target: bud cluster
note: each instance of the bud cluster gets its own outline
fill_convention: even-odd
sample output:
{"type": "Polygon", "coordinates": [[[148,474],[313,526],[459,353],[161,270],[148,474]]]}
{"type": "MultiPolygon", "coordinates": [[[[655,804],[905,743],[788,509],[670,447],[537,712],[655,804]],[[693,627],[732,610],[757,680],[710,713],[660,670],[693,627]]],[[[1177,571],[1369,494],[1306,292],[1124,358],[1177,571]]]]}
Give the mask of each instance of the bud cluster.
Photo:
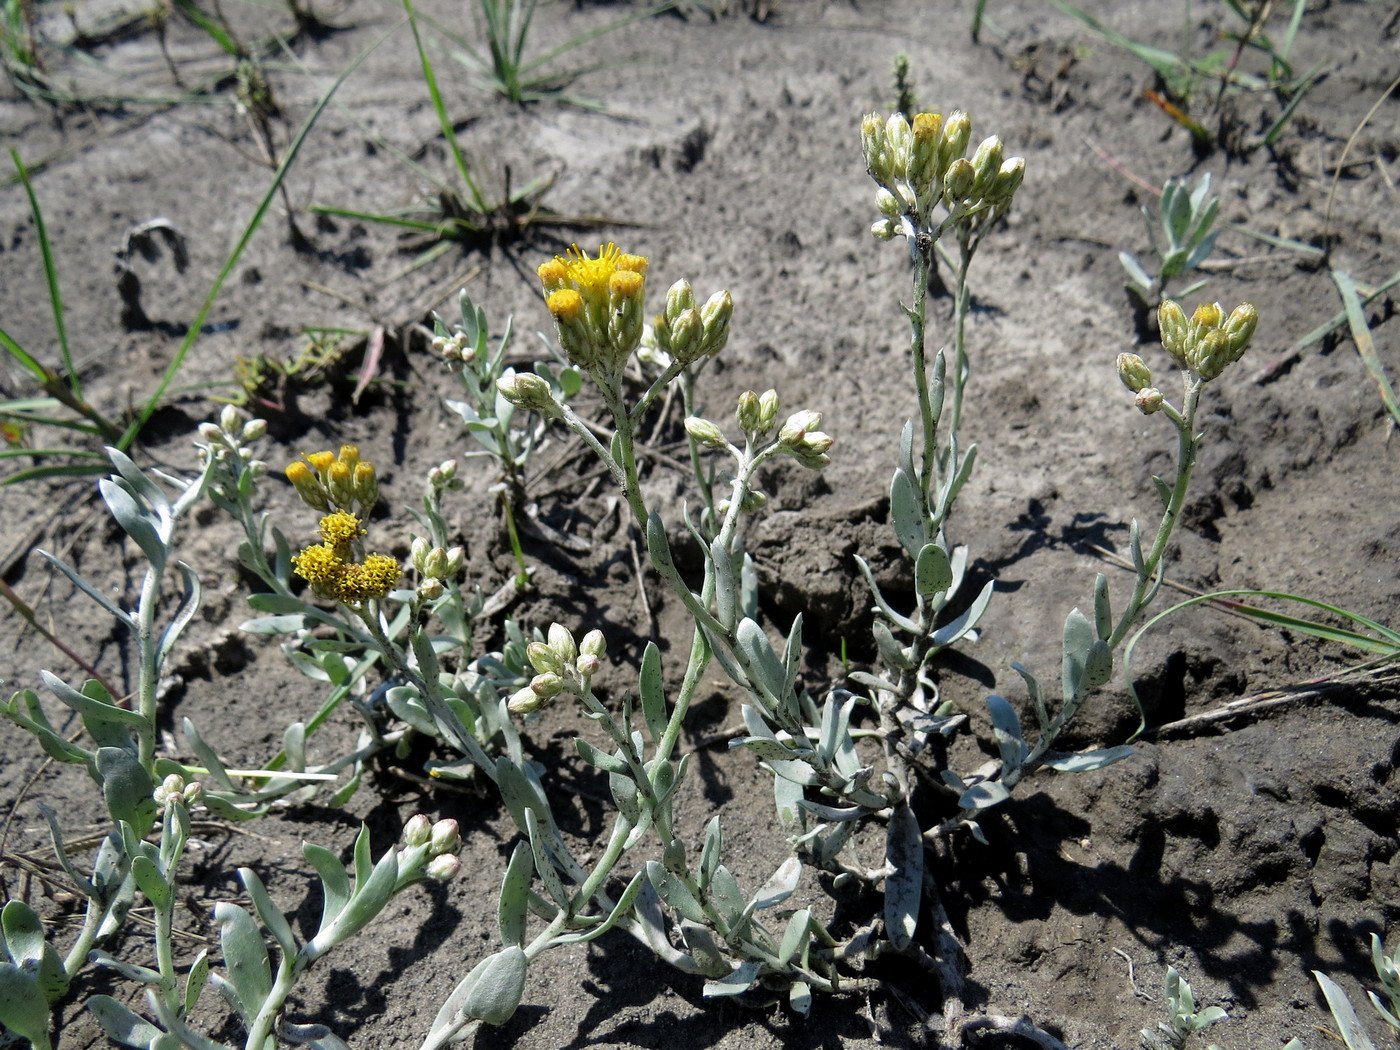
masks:
{"type": "Polygon", "coordinates": [[[455,491],[464,488],[464,482],[458,476],[458,463],[456,459],[449,459],[429,470],[427,477],[428,485],[433,492],[440,494],[445,491],[455,491]]]}
{"type": "Polygon", "coordinates": [[[534,641],[527,646],[526,656],[536,673],[527,686],[514,694],[508,702],[509,709],[518,714],[530,714],[538,711],[562,693],[581,694],[588,689],[591,679],[598,671],[606,651],[606,642],[601,631],[595,629],[588,632],[580,642],[576,642],[571,633],[559,623],[550,625],[546,642],[534,641]]]}
{"type": "Polygon", "coordinates": [[[983,221],[993,221],[1006,211],[1024,175],[1024,157],[1005,158],[1001,139],[991,135],[978,146],[971,159],[965,157],[971,134],[971,119],[965,112],[955,111],[946,117],[932,113],[915,114],[912,123],[898,112],[885,119],[871,113],[862,120],[862,146],[869,174],[879,186],[876,203],[882,218],[871,227],[876,238],[889,239],[898,234],[911,238],[927,228],[933,207],[941,203],[955,220],[984,216],[983,221]]]}
{"type": "Polygon", "coordinates": [[[411,878],[421,870],[421,874],[434,881],[447,882],[461,870],[462,865],[457,853],[462,844],[458,822],[452,818],[432,822],[424,814],[415,814],[405,825],[403,833],[404,847],[398,851],[398,864],[402,879],[406,875],[411,878]]]}
{"type": "Polygon", "coordinates": [[[201,423],[198,430],[203,442],[198,444],[202,464],[212,459],[219,464],[219,474],[233,480],[246,468],[256,477],[266,473],[266,464],[254,457],[250,444],[260,439],[267,433],[267,423],[263,419],[247,418],[246,414],[233,405],[225,405],[221,411],[218,422],[201,423]]]}
{"type": "Polygon", "coordinates": [[[446,549],[439,547],[430,547],[428,541],[421,537],[416,537],[411,544],[411,564],[420,577],[416,590],[418,595],[425,600],[435,600],[443,594],[446,583],[459,575],[464,567],[465,553],[461,545],[446,549]]]}
{"type": "Polygon", "coordinates": [[[767,434],[773,428],[780,405],[780,400],[776,390],[770,388],[761,395],[749,389],[739,395],[736,416],[741,429],[752,439],[757,439],[767,434]]]}
{"type": "Polygon", "coordinates": [[[574,245],[567,256],[557,256],[537,269],[545,293],[547,306],[554,319],[561,346],[574,364],[604,380],[615,379],[640,343],[644,326],[643,303],[647,258],[623,253],[612,243],[601,246],[595,259],[574,245]]]}
{"type": "Polygon", "coordinates": [[[833,438],[819,430],[822,418],[820,411],[804,410],[791,415],[779,431],[778,443],[782,450],[810,469],[820,470],[831,462],[827,453],[833,443],[833,438]]]}
{"type": "Polygon", "coordinates": [[[378,499],[378,483],[376,471],[371,463],[360,459],[358,446],[346,443],[336,452],[324,451],[303,455],[304,461],[293,462],[284,471],[304,503],[320,512],[340,511],[366,518],[378,499]]]}
{"type": "Polygon", "coordinates": [[[1212,381],[1244,354],[1257,326],[1259,313],[1251,303],[1243,303],[1226,316],[1220,304],[1201,304],[1188,320],[1180,304],[1166,299],[1158,308],[1159,329],[1163,347],[1181,367],[1187,369],[1203,381],[1212,381]]]}
{"type": "Polygon", "coordinates": [[[727,343],[733,309],[733,298],[727,290],[714,293],[702,305],[698,305],[692,288],[688,281],[681,279],[668,290],[664,312],[653,319],[650,334],[650,351],[655,358],[661,356],[686,364],[718,354],[727,343]]]}
{"type": "Polygon", "coordinates": [[[167,775],[153,791],[152,796],[158,806],[182,805],[189,809],[203,799],[203,788],[201,783],[197,781],[187,784],[180,774],[172,773],[167,775]]]}
{"type": "Polygon", "coordinates": [[[456,372],[460,371],[464,365],[472,363],[476,357],[476,348],[468,338],[467,334],[459,326],[455,326],[450,334],[439,334],[432,339],[430,344],[433,351],[447,363],[449,370],[456,372]]]}

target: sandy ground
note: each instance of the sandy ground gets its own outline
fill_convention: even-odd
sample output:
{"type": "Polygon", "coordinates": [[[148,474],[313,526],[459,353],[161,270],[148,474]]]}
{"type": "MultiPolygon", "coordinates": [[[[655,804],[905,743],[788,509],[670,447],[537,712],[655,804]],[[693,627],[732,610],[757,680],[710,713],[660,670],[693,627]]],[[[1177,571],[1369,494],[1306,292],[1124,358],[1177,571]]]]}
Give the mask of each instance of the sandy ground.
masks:
{"type": "MultiPolygon", "coordinates": [[[[976,46],[967,3],[783,0],[763,23],[743,14],[648,17],[580,52],[604,65],[572,88],[606,105],[602,114],[545,101],[522,109],[486,92],[442,51],[434,51],[463,144],[488,193],[550,175],[550,209],[611,220],[594,231],[531,229],[523,239],[447,254],[420,268],[389,227],[308,212],[311,205],[386,211],[415,203],[452,169],[398,6],[355,0],[266,59],[280,113],[269,125],[279,151],[338,73],[373,45],[312,131],[285,184],[305,244],[293,244],[280,200],[235,270],[137,458],[177,471],[193,467],[193,429],[232,394],[235,358],[296,356],[310,327],[388,333],[378,380],[352,401],[366,340],[351,338],[323,381],[270,393],[268,462],[352,440],[382,468],[386,515],[374,527],[406,543],[425,470],[468,446],[443,398],[456,392],[411,328],[464,284],[497,325],[514,313],[523,351],[546,322],[532,269],[570,241],[613,241],[650,258],[653,294],[684,275],[702,296],[728,287],[737,303],[731,343],[704,378],[701,400],[720,419],[742,389],[779,388],[786,406],[819,408],[838,445],[820,478],[786,465],[764,477],[772,504],[752,529],[767,618],[780,629],[806,611],[814,693],[871,657],[857,552],[894,574],[886,492],[901,421],[915,411],[898,302],[908,294],[904,252],[869,237],[874,195],[859,155],[859,116],[891,106],[891,61],[906,51],[923,107],[972,111],[976,136],[997,132],[1028,169],[1015,209],[977,258],[969,341],[974,370],[965,424],[982,457],[949,529],[971,552],[973,585],[998,581],[982,633],[941,671],[942,692],[970,715],[982,751],[994,749],[980,700],[993,689],[1024,704],[1012,660],[1054,678],[1064,613],[1089,601],[1096,571],[1128,584],[1093,548],[1126,551],[1128,522],[1153,515],[1152,474],[1170,469],[1171,431],[1134,411],[1112,370],[1116,353],[1141,347],[1116,251],[1147,251],[1139,209],[1167,176],[1213,173],[1223,230],[1203,298],[1255,304],[1263,319],[1250,357],[1208,391],[1206,450],[1169,573],[1177,584],[1293,591],[1392,624],[1400,590],[1400,484],[1390,419],[1350,340],[1332,335],[1289,357],[1295,342],[1341,309],[1329,266],[1375,286],[1396,266],[1396,100],[1383,98],[1400,55],[1393,4],[1333,1],[1308,4],[1293,51],[1296,68],[1324,71],[1273,148],[1245,149],[1279,114],[1276,98],[1199,84],[1196,112],[1232,148],[1196,153],[1189,133],[1144,96],[1152,71],[1049,4],[996,0],[976,46]],[[1326,247],[1325,260],[1269,246],[1245,230],[1326,247]]],[[[1396,685],[1386,678],[1308,689],[1262,712],[1156,735],[1132,759],[1093,775],[1042,775],[984,823],[989,845],[959,837],[930,860],[966,959],[969,1009],[1030,1018],[1074,1048],[1128,1048],[1164,1015],[1160,981],[1171,964],[1232,1018],[1210,1033],[1225,1047],[1325,1046],[1328,1015],[1309,971],[1323,969],[1353,992],[1372,986],[1367,941],[1397,919],[1396,685]]],[[[154,384],[270,179],[261,142],[233,104],[232,61],[176,16],[167,38],[186,96],[147,26],[52,60],[55,83],[88,101],[56,106],[0,92],[0,137],[22,153],[47,216],[82,378],[96,404],[120,412],[154,384]],[[128,228],[160,216],[189,237],[190,267],[137,260],[146,325],[123,316],[111,259],[128,228]]],[[[435,791],[388,761],[344,809],[302,805],[238,830],[206,827],[190,861],[187,947],[213,936],[208,903],[238,897],[237,866],[254,866],[297,923],[312,922],[318,906],[298,851],[303,839],[346,850],[361,820],[384,849],[411,812],[458,818],[467,836],[465,876],[446,887],[403,895],[373,931],[313,971],[292,1008],[363,1048],[417,1047],[442,997],[494,943],[494,894],[516,832],[493,796],[435,791]]],[[[513,1021],[475,1036],[478,1048],[924,1046],[941,1007],[931,977],[899,958],[875,966],[883,993],[819,1003],[805,1022],[778,1008],[703,1001],[699,985],[620,936],[541,958],[513,1021]]],[[[268,644],[236,630],[248,613],[232,525],[210,507],[182,540],[208,597],[180,652],[167,705],[172,753],[188,758],[176,729],[186,716],[234,763],[256,766],[278,750],[282,725],[313,714],[322,695],[268,644]]],[[[587,552],[525,536],[539,591],[509,610],[525,625],[608,623],[617,633],[607,685],[626,689],[646,637],[678,638],[682,619],[653,580],[641,602],[627,534],[559,432],[536,479],[542,521],[593,540],[587,552]]],[[[85,481],[4,488],[5,580],[103,675],[131,684],[130,641],[28,551],[59,550],[107,591],[133,601],[140,565],[85,481]]],[[[1219,613],[1190,610],[1149,635],[1134,665],[1154,725],[1346,670],[1362,657],[1219,613]]],[[[3,836],[5,888],[49,914],[65,947],[74,919],[60,885],[20,873],[12,858],[47,849],[36,802],[52,804],[77,833],[101,814],[84,774],[48,765],[26,736],[4,727],[0,798],[16,804],[3,836]]],[[[701,745],[679,818],[694,847],[713,812],[724,817],[732,866],[745,885],[760,883],[787,854],[765,774],[743,756],[701,745]]],[[[52,320],[26,197],[13,180],[0,190],[0,325],[22,345],[55,359],[52,320]]],[[[610,826],[605,788],[568,756],[584,720],[558,708],[528,731],[534,754],[578,801],[565,830],[583,844],[610,826]]],[[[504,583],[512,564],[481,461],[471,461],[452,518],[484,589],[504,583]]],[[[78,679],[67,660],[6,611],[0,629],[9,686],[37,686],[41,667],[78,679]]],[[[1166,49],[1181,47],[1181,6],[1094,3],[1084,5],[1124,34],[1166,49]]],[[[541,50],[636,9],[620,4],[542,5],[531,38],[541,50]]],[[[1076,744],[1120,743],[1136,720],[1118,681],[1085,710],[1076,744]]],[[[848,932],[876,915],[877,902],[809,875],[801,893],[848,932]]],[[[87,973],[59,1011],[62,1050],[104,1044],[80,1002],[113,982],[87,973]]],[[[1220,4],[1189,5],[1189,47],[1199,56],[1241,24],[1220,4]]],[[[248,42],[292,32],[286,11],[224,3],[228,19],[248,42]]],[[[696,711],[691,746],[736,722],[738,697],[719,683],[696,711]]],[[[313,527],[279,478],[264,486],[266,506],[290,536],[313,527]]],[[[1394,362],[1393,296],[1367,309],[1382,358],[1394,362]]],[[[473,6],[426,2],[421,9],[471,36],[480,31],[473,6]]],[[[354,737],[348,711],[314,745],[327,758],[354,737]]],[[[104,26],[119,6],[77,4],[79,26],[104,26]]],[[[56,4],[36,9],[45,33],[72,36],[56,4]]],[[[148,935],[136,924],[118,947],[145,962],[148,935]]],[[[0,391],[28,397],[24,376],[6,363],[0,391]]],[[[683,478],[660,465],[648,483],[681,494],[683,478]]],[[[946,340],[951,302],[935,298],[935,340],[946,340]]]]}

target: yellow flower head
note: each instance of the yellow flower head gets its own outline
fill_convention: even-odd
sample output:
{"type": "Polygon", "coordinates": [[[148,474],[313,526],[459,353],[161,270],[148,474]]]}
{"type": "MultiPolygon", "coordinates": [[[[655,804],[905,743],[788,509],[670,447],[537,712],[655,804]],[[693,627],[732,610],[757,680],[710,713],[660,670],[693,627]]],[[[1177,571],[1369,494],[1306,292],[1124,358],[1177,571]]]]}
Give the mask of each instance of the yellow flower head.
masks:
{"type": "Polygon", "coordinates": [[[330,596],[347,603],[356,603],[368,600],[385,598],[398,582],[401,571],[396,560],[386,555],[372,554],[367,556],[363,564],[351,563],[345,565],[341,574],[334,582],[330,596]]]}
{"type": "Polygon", "coordinates": [[[572,245],[567,259],[555,258],[564,263],[568,279],[575,283],[582,293],[605,294],[609,279],[618,269],[618,261],[623,255],[614,243],[610,242],[599,247],[597,259],[590,259],[587,253],[572,245]]]}
{"type": "Polygon", "coordinates": [[[344,560],[328,546],[318,544],[307,547],[294,557],[293,562],[296,573],[315,587],[319,587],[330,583],[340,574],[344,567],[344,560]]]}
{"type": "Polygon", "coordinates": [[[337,511],[323,517],[320,521],[320,534],[326,546],[343,553],[348,552],[349,543],[365,533],[358,518],[344,511],[337,511]]]}

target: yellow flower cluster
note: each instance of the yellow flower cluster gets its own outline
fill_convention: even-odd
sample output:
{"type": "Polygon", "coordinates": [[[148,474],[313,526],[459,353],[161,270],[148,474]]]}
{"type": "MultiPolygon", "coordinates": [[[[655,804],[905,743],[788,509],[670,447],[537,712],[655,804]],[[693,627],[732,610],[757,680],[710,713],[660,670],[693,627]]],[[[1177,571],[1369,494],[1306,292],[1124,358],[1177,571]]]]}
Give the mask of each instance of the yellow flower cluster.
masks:
{"type": "MultiPolygon", "coordinates": [[[[361,561],[355,561],[355,544],[365,533],[360,518],[346,510],[335,510],[321,517],[319,530],[322,542],[305,548],[292,560],[296,573],[311,584],[313,592],[321,597],[350,604],[359,604],[371,599],[383,599],[398,583],[402,571],[393,557],[371,553],[361,561]]],[[[307,503],[318,505],[306,497],[308,492],[329,504],[344,506],[372,493],[364,489],[356,490],[354,484],[356,472],[363,476],[367,467],[372,480],[373,467],[360,461],[354,446],[343,446],[340,458],[326,452],[306,457],[309,464],[299,462],[287,467],[287,475],[307,503]],[[312,468],[335,483],[331,486],[312,472],[312,468]],[[347,488],[337,474],[348,474],[351,483],[347,488]],[[332,496],[336,491],[351,498],[342,501],[332,496]],[[333,470],[338,465],[345,467],[343,471],[333,470]]]]}
{"type": "Polygon", "coordinates": [[[643,300],[647,258],[622,252],[612,242],[601,246],[595,259],[574,245],[566,256],[557,256],[537,269],[546,297],[546,305],[555,320],[562,348],[575,364],[604,378],[617,376],[640,342],[643,326],[643,300]]]}
{"type": "Polygon", "coordinates": [[[306,505],[322,512],[337,510],[352,515],[357,509],[366,516],[378,498],[378,485],[376,471],[372,464],[359,458],[358,446],[346,443],[336,452],[322,451],[304,455],[304,460],[291,463],[284,473],[306,505]]]}

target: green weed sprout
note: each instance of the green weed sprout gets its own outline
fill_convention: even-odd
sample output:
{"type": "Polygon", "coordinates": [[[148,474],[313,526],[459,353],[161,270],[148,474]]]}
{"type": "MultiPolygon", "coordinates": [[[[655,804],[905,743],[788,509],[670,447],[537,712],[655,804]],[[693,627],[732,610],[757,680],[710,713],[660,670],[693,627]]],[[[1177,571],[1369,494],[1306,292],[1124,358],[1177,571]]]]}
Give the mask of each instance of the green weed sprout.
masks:
{"type": "Polygon", "coordinates": [[[375,213],[324,205],[313,206],[313,212],[396,226],[409,235],[408,248],[419,253],[412,266],[421,267],[456,246],[476,248],[519,237],[529,227],[587,228],[602,223],[597,217],[559,215],[542,204],[553,183],[553,176],[541,176],[513,187],[509,168],[505,168],[503,195],[493,201],[463,147],[439,85],[438,78],[423,37],[421,23],[427,20],[415,10],[411,0],[403,0],[424,82],[459,181],[457,185],[436,176],[401,154],[397,155],[418,174],[438,187],[434,200],[394,213],[375,213]]]}
{"type": "MultiPolygon", "coordinates": [[[[1158,1031],[1144,1029],[1141,1033],[1144,1047],[1160,1050],[1186,1050],[1192,1036],[1229,1016],[1224,1009],[1214,1006],[1197,1010],[1194,996],[1189,985],[1172,966],[1168,966],[1164,983],[1164,997],[1167,1005],[1168,1021],[1158,1023],[1158,1031]]],[[[1221,1050],[1212,1044],[1206,1050],[1221,1050]]]]}
{"type": "MultiPolygon", "coordinates": [[[[1150,276],[1135,256],[1125,251],[1119,252],[1119,260],[1129,278],[1126,288],[1143,310],[1155,309],[1165,296],[1172,281],[1200,267],[1214,250],[1219,231],[1212,230],[1219,206],[1219,198],[1210,194],[1211,175],[1207,171],[1192,186],[1184,179],[1170,178],[1163,186],[1155,217],[1145,205],[1141,209],[1152,254],[1156,256],[1156,276],[1150,276]]],[[[1176,294],[1182,297],[1193,294],[1205,285],[1207,279],[1201,278],[1176,294]]]]}
{"type": "Polygon", "coordinates": [[[1125,37],[1094,16],[1064,0],[1050,0],[1057,8],[1084,23],[1107,42],[1126,50],[1148,66],[1159,79],[1167,98],[1152,90],[1144,93],[1190,132],[1199,151],[1210,151],[1218,137],[1189,112],[1202,84],[1220,84],[1212,105],[1218,110],[1228,92],[1272,93],[1280,109],[1264,133],[1235,143],[1233,134],[1225,136],[1227,148],[1237,153],[1273,146],[1308,93],[1321,77],[1326,64],[1322,60],[1300,73],[1290,60],[1293,43],[1307,7],[1306,0],[1295,0],[1283,35],[1274,39],[1264,26],[1273,9],[1273,4],[1249,5],[1237,0],[1226,0],[1224,6],[1244,24],[1237,33],[1221,32],[1221,39],[1233,39],[1235,47],[1220,48],[1202,56],[1191,55],[1189,18],[1179,51],[1162,48],[1125,37]],[[1263,73],[1251,73],[1239,66],[1245,54],[1261,53],[1268,61],[1263,73]]]}
{"type": "Polygon", "coordinates": [[[666,3],[628,15],[578,35],[540,54],[527,55],[531,27],[539,0],[476,0],[485,39],[484,49],[472,46],[465,38],[434,22],[435,29],[456,46],[455,57],[474,72],[487,87],[516,104],[524,104],[549,100],[581,108],[599,110],[606,108],[601,102],[568,93],[567,87],[580,77],[605,66],[556,67],[557,60],[597,39],[669,8],[673,3],[666,3]]]}

